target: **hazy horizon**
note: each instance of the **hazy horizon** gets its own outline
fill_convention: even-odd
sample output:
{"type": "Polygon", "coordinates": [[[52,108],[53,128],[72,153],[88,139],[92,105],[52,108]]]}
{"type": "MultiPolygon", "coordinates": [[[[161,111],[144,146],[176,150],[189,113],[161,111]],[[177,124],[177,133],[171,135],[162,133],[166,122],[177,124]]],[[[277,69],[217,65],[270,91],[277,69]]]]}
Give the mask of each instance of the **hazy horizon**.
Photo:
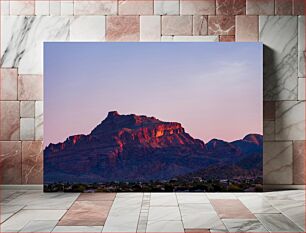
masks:
{"type": "Polygon", "coordinates": [[[169,121],[181,123],[186,132],[193,137],[207,142],[214,138],[226,141],[233,141],[241,138],[250,133],[257,133],[262,135],[262,65],[262,43],[126,43],[85,43],[47,42],[44,46],[44,98],[45,102],[44,111],[44,144],[63,142],[67,137],[77,134],[89,134],[101,121],[105,119],[109,111],[117,111],[123,115],[131,114],[153,116],[162,121],[169,121]]]}

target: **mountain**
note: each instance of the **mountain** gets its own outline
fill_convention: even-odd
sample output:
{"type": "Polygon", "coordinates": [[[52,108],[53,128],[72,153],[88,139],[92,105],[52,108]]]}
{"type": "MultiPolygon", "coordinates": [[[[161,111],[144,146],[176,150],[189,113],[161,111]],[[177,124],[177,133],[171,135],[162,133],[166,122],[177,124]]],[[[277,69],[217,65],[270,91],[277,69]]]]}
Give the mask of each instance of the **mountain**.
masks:
{"type": "Polygon", "coordinates": [[[107,116],[89,135],[74,135],[67,138],[65,142],[48,145],[44,151],[45,183],[62,182],[82,182],[87,183],[116,181],[121,182],[131,181],[138,182],[147,182],[161,180],[168,180],[179,177],[191,175],[204,170],[212,170],[209,175],[220,174],[218,168],[229,169],[234,166],[238,174],[231,172],[226,172],[225,176],[238,177],[242,174],[253,175],[257,173],[261,176],[262,158],[262,135],[250,134],[240,140],[230,142],[214,139],[206,144],[202,141],[191,137],[184,129],[180,123],[172,122],[164,122],[152,117],[132,115],[120,115],[117,111],[108,112],[107,116]]]}

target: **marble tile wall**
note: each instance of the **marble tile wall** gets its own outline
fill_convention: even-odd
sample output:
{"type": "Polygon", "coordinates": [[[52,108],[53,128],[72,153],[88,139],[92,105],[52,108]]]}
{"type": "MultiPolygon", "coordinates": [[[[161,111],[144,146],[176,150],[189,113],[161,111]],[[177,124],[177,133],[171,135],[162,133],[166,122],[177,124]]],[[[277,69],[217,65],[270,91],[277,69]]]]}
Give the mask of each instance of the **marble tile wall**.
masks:
{"type": "MultiPolygon", "coordinates": [[[[152,41],[175,42],[179,41],[224,42],[263,42],[264,49],[264,184],[305,184],[304,173],[305,119],[305,10],[304,0],[89,0],[2,0],[1,2],[0,91],[0,162],[4,169],[1,182],[8,184],[41,184],[42,176],[43,105],[43,41],[152,41]]],[[[151,221],[153,230],[155,225],[151,221]]]]}

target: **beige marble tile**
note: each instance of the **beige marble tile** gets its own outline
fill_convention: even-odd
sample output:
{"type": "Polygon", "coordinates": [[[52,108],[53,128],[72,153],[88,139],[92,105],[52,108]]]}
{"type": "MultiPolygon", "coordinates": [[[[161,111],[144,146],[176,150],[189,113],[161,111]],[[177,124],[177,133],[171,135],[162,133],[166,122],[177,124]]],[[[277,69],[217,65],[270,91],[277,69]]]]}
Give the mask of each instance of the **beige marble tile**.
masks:
{"type": "Polygon", "coordinates": [[[22,183],[25,184],[42,184],[43,180],[42,181],[43,171],[43,145],[42,141],[23,141],[22,144],[22,183]]]}
{"type": "Polygon", "coordinates": [[[208,20],[207,16],[203,16],[195,15],[193,17],[193,35],[199,36],[202,35],[207,35],[208,33],[208,20]]]}
{"type": "Polygon", "coordinates": [[[0,100],[17,100],[17,69],[9,69],[2,68],[0,71],[1,72],[0,75],[0,100]]]}
{"type": "Polygon", "coordinates": [[[108,0],[100,1],[96,0],[98,1],[74,1],[74,15],[116,15],[117,13],[117,0],[108,0]]]}
{"type": "Polygon", "coordinates": [[[140,33],[140,23],[139,16],[107,16],[106,21],[106,40],[109,41],[139,41],[140,33]]]}
{"type": "Polygon", "coordinates": [[[19,141],[0,141],[0,158],[1,174],[1,178],[0,182],[3,184],[21,184],[21,142],[19,141]]]}
{"type": "Polygon", "coordinates": [[[202,1],[194,0],[181,0],[180,3],[180,14],[183,15],[214,15],[216,11],[216,5],[215,0],[200,0],[202,1]]]}
{"type": "Polygon", "coordinates": [[[285,142],[264,142],[263,170],[264,180],[264,184],[293,184],[293,157],[292,152],[293,150],[291,141],[285,142]]]}
{"type": "Polygon", "coordinates": [[[140,41],[160,41],[161,37],[161,17],[159,16],[140,16],[140,41]]]}
{"type": "Polygon", "coordinates": [[[154,0],[154,14],[157,15],[179,15],[179,4],[180,6],[179,0],[154,0]]]}
{"type": "Polygon", "coordinates": [[[192,16],[162,16],[162,35],[165,36],[172,36],[170,35],[179,36],[185,36],[192,35],[192,16]]]}
{"type": "Polygon", "coordinates": [[[149,212],[148,221],[163,221],[161,220],[170,221],[177,221],[181,220],[181,216],[180,214],[179,207],[177,206],[152,206],[154,207],[150,207],[149,212]]]}
{"type": "Polygon", "coordinates": [[[300,228],[293,222],[283,215],[281,214],[256,214],[256,216],[262,224],[263,224],[265,228],[269,230],[269,232],[303,232],[301,228],[300,228]]]}
{"type": "Polygon", "coordinates": [[[36,101],[35,104],[35,140],[43,140],[43,101],[36,101]]]}
{"type": "Polygon", "coordinates": [[[52,232],[56,233],[61,232],[69,232],[74,233],[79,232],[90,233],[90,232],[94,233],[101,232],[103,228],[103,226],[56,226],[53,230],[52,232]]]}
{"type": "Polygon", "coordinates": [[[35,1],[33,0],[11,0],[10,3],[10,15],[34,15],[35,11],[35,1]]]}
{"type": "Polygon", "coordinates": [[[48,0],[36,0],[35,3],[35,15],[39,16],[40,15],[50,15],[50,1],[48,0]]]}
{"type": "Polygon", "coordinates": [[[257,42],[259,37],[259,33],[258,16],[236,16],[236,32],[235,34],[237,43],[238,42],[257,42]]]}
{"type": "Polygon", "coordinates": [[[0,104],[0,113],[1,111],[0,120],[0,140],[6,141],[13,140],[19,140],[20,136],[20,119],[19,102],[17,101],[1,101],[0,104]]]}
{"type": "Polygon", "coordinates": [[[20,117],[29,118],[34,118],[35,114],[35,101],[20,101],[20,117]]]}
{"type": "Polygon", "coordinates": [[[35,136],[34,135],[35,130],[34,129],[34,118],[21,118],[20,121],[20,140],[34,140],[35,136]]]}
{"type": "Polygon", "coordinates": [[[61,3],[61,15],[64,16],[68,16],[73,15],[73,13],[74,1],[72,0],[62,0],[61,3]]]}
{"type": "Polygon", "coordinates": [[[21,230],[24,227],[31,221],[38,220],[46,220],[44,221],[53,220],[58,220],[63,216],[66,211],[67,210],[21,210],[9,219],[2,224],[1,229],[2,231],[7,232],[17,232],[21,230]]]}
{"type": "Polygon", "coordinates": [[[183,226],[182,221],[149,221],[147,225],[146,232],[169,232],[184,233],[184,229],[183,226]]]}
{"type": "Polygon", "coordinates": [[[246,0],[246,14],[249,15],[274,15],[274,0],[246,0]]]}
{"type": "Polygon", "coordinates": [[[276,104],[276,119],[275,124],[276,136],[276,140],[305,140],[305,102],[299,101],[278,101],[276,104]]]}
{"type": "Polygon", "coordinates": [[[105,41],[105,16],[76,16],[71,20],[70,27],[70,41],[105,41]]]}
{"type": "Polygon", "coordinates": [[[231,232],[270,232],[257,220],[250,220],[232,219],[224,219],[223,221],[230,233],[231,232]]]}
{"type": "Polygon", "coordinates": [[[61,1],[56,1],[50,0],[50,15],[53,16],[60,16],[61,14],[61,1]]]}
{"type": "Polygon", "coordinates": [[[26,232],[28,233],[33,232],[51,232],[54,228],[56,225],[58,221],[56,220],[31,220],[19,231],[22,232],[26,232]]]}
{"type": "MultiPolygon", "coordinates": [[[[305,73],[305,63],[306,59],[305,58],[306,54],[305,45],[305,17],[304,15],[302,16],[298,16],[298,77],[301,78],[306,78],[305,73]]],[[[304,85],[304,89],[306,88],[304,85]]]]}
{"type": "Polygon", "coordinates": [[[0,12],[2,16],[6,16],[10,14],[10,1],[8,0],[3,0],[5,1],[0,1],[1,7],[1,12],[0,12]]]}
{"type": "Polygon", "coordinates": [[[305,88],[306,90],[305,78],[298,78],[298,100],[306,100],[305,97],[305,88]]]}
{"type": "Polygon", "coordinates": [[[40,75],[19,75],[18,78],[18,99],[21,100],[42,100],[43,96],[43,77],[40,75]]]}
{"type": "Polygon", "coordinates": [[[119,10],[118,8],[119,15],[152,15],[153,13],[153,0],[118,0],[118,4],[119,10]]]}
{"type": "Polygon", "coordinates": [[[293,184],[305,184],[305,145],[305,141],[301,141],[303,140],[299,141],[293,141],[293,184]]]}

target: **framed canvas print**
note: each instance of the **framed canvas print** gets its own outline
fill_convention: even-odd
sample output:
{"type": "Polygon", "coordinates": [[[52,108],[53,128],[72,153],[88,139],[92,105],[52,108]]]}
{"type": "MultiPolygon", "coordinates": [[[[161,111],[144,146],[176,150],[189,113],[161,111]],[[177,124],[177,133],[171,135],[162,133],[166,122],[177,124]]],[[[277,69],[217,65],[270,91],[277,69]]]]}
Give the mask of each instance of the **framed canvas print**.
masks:
{"type": "Polygon", "coordinates": [[[263,47],[261,43],[131,43],[77,43],[45,42],[44,50],[44,190],[49,192],[60,191],[95,192],[192,192],[261,191],[262,187],[263,139],[262,135],[263,116],[262,112],[263,72],[263,47]]]}

